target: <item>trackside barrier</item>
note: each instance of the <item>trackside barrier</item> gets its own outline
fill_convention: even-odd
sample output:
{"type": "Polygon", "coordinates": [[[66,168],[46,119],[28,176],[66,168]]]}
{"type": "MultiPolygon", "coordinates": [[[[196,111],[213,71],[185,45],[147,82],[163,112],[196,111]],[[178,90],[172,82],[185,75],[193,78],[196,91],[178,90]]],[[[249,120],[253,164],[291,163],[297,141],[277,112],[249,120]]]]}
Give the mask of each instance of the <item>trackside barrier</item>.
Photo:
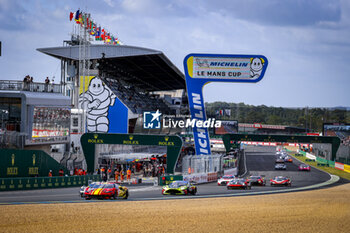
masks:
{"type": "Polygon", "coordinates": [[[184,175],[183,178],[185,181],[193,181],[199,184],[202,183],[207,183],[208,181],[208,174],[204,173],[201,173],[197,174],[192,174],[184,175]]]}
{"type": "Polygon", "coordinates": [[[218,175],[218,173],[216,172],[212,172],[214,173],[208,173],[208,178],[207,182],[210,182],[217,181],[218,175]]]}
{"type": "Polygon", "coordinates": [[[344,164],[336,162],[335,163],[335,167],[336,169],[344,171],[344,164]]]}
{"type": "Polygon", "coordinates": [[[217,181],[218,177],[218,173],[216,172],[212,172],[214,173],[202,173],[192,174],[184,175],[183,178],[186,181],[193,181],[199,184],[202,183],[214,182],[217,181]]]}
{"type": "Polygon", "coordinates": [[[330,167],[334,168],[335,166],[335,161],[328,161],[328,163],[329,167],[330,167]]]}
{"type": "Polygon", "coordinates": [[[344,164],[344,171],[350,173],[350,165],[344,164]]]}
{"type": "MultiPolygon", "coordinates": [[[[299,151],[299,154],[301,154],[307,158],[306,161],[310,160],[315,161],[316,161],[318,166],[327,166],[350,173],[350,165],[345,164],[329,160],[324,159],[313,155],[309,153],[306,153],[302,151],[299,151]],[[310,159],[314,157],[316,159],[310,159]]],[[[286,149],[287,152],[293,152],[291,151],[286,149]]]]}
{"type": "Polygon", "coordinates": [[[183,180],[183,176],[181,175],[167,175],[163,176],[160,176],[159,179],[158,184],[161,186],[166,185],[172,182],[173,181],[179,180],[183,180]]]}
{"type": "Polygon", "coordinates": [[[101,181],[101,177],[98,175],[86,175],[84,176],[68,176],[46,177],[34,177],[12,178],[0,178],[0,191],[13,191],[22,190],[37,189],[56,188],[73,187],[77,186],[88,185],[89,180],[96,181],[101,181]]]}
{"type": "Polygon", "coordinates": [[[224,175],[237,175],[238,171],[237,167],[233,168],[225,170],[224,171],[224,175]]]}

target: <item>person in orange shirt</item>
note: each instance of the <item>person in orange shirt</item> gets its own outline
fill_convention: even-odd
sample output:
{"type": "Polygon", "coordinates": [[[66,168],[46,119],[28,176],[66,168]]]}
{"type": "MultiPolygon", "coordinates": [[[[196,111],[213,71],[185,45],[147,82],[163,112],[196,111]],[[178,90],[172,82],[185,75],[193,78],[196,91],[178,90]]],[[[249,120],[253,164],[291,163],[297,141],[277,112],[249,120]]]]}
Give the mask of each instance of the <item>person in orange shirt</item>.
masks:
{"type": "Polygon", "coordinates": [[[53,176],[52,171],[53,170],[50,170],[48,176],[51,177],[53,176]]]}
{"type": "Polygon", "coordinates": [[[120,174],[121,178],[121,182],[125,181],[124,180],[124,170],[121,170],[120,174]]]}
{"type": "Polygon", "coordinates": [[[108,171],[108,179],[112,177],[112,172],[111,168],[108,168],[107,173],[108,171]]]}
{"type": "Polygon", "coordinates": [[[130,181],[131,177],[131,172],[130,168],[128,168],[127,173],[127,181],[130,181]]]}
{"type": "Polygon", "coordinates": [[[120,174],[118,170],[115,170],[115,179],[117,183],[119,180],[119,176],[120,174]]]}

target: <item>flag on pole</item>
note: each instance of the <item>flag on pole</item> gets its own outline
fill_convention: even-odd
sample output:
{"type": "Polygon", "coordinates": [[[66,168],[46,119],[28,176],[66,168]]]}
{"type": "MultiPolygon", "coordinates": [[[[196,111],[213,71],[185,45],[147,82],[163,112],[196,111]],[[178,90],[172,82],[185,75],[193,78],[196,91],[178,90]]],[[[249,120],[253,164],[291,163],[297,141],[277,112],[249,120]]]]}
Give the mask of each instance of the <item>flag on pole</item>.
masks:
{"type": "Polygon", "coordinates": [[[225,109],[225,115],[230,116],[231,116],[231,109],[225,109]]]}
{"type": "Polygon", "coordinates": [[[75,20],[77,24],[80,24],[79,17],[80,19],[80,12],[78,9],[75,15],[75,20]]]}
{"type": "Polygon", "coordinates": [[[69,18],[71,22],[74,16],[74,13],[72,12],[70,12],[70,15],[69,18]]]}

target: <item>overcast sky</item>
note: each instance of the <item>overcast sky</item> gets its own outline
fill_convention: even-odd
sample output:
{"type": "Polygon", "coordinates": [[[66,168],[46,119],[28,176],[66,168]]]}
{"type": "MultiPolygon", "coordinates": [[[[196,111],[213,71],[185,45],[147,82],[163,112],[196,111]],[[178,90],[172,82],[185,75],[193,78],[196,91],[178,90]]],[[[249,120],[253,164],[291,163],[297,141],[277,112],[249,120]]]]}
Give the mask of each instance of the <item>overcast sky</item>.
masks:
{"type": "Polygon", "coordinates": [[[264,79],[257,84],[211,83],[204,88],[205,101],[243,102],[248,104],[289,107],[321,107],[350,106],[350,1],[344,0],[211,0],[204,1],[198,0],[106,0],[102,1],[90,0],[56,0],[0,0],[0,39],[2,43],[2,55],[0,59],[0,80],[22,80],[26,74],[33,76],[35,81],[44,81],[46,76],[55,76],[56,83],[60,76],[60,61],[36,51],[37,48],[60,46],[64,40],[69,39],[74,23],[69,21],[69,12],[79,9],[91,13],[92,19],[121,39],[126,44],[160,50],[183,72],[183,58],[190,53],[247,54],[260,54],[268,57],[269,63],[264,79]]]}

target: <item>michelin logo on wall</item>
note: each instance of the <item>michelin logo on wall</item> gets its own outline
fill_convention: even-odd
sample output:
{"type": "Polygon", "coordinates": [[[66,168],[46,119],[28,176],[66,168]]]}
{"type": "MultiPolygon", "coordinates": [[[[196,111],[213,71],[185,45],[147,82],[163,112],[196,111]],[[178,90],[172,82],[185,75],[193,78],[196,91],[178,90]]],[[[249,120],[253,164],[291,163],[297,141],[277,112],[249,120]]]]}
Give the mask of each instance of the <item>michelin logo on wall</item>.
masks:
{"type": "Polygon", "coordinates": [[[86,92],[81,92],[79,98],[79,108],[85,109],[87,114],[87,123],[86,121],[87,132],[94,132],[105,133],[109,132],[120,133],[127,133],[128,118],[127,115],[127,108],[120,101],[116,96],[102,81],[99,77],[90,77],[90,81],[87,88],[86,92]],[[120,126],[115,127],[117,121],[120,126]],[[113,117],[112,116],[116,115],[119,119],[113,117]]]}

